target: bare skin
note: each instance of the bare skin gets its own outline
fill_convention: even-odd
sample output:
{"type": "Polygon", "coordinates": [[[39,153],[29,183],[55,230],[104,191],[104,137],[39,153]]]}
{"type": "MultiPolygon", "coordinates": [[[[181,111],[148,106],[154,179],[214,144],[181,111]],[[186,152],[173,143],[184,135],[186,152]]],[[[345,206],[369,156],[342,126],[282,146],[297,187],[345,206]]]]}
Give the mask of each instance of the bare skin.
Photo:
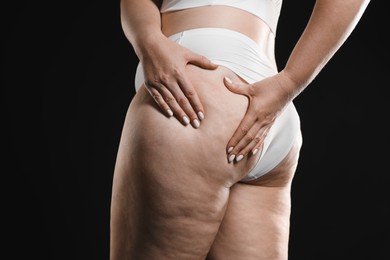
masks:
{"type": "MultiPolygon", "coordinates": [[[[281,256],[273,259],[284,259],[288,242],[288,225],[278,225],[283,222],[288,223],[290,211],[289,198],[289,189],[297,162],[300,145],[299,139],[288,157],[274,170],[251,184],[237,184],[256,163],[261,153],[244,158],[244,163],[228,165],[226,157],[226,144],[248,108],[248,97],[231,93],[223,83],[223,78],[227,76],[234,81],[243,81],[231,71],[221,66],[214,70],[205,70],[188,64],[186,74],[191,81],[202,102],[207,118],[198,130],[178,124],[176,119],[163,116],[147,91],[142,87],[132,101],[125,122],[115,174],[113,199],[113,226],[112,259],[190,259],[227,259],[225,253],[232,246],[225,242],[231,239],[240,250],[236,252],[236,259],[249,259],[250,256],[258,257],[281,256]],[[241,201],[242,192],[247,197],[248,209],[239,213],[233,203],[241,201]],[[241,230],[252,229],[248,233],[236,232],[236,228],[241,229],[238,222],[230,221],[236,217],[248,220],[241,230]],[[245,239],[258,239],[259,235],[262,239],[258,243],[246,244],[245,239]],[[258,218],[250,219],[254,215],[262,216],[262,223],[258,218]],[[257,200],[258,195],[264,198],[257,200]]],[[[266,46],[273,46],[273,39],[264,23],[242,11],[224,7],[216,7],[231,11],[230,15],[247,17],[247,23],[255,23],[263,29],[256,32],[246,29],[241,31],[259,41],[271,41],[266,46]]],[[[177,22],[180,17],[168,14],[163,16],[163,31],[167,36],[175,33],[190,25],[177,22]],[[167,26],[169,23],[181,26],[167,26]]],[[[186,11],[180,15],[191,17],[201,16],[202,12],[199,7],[192,15],[186,11]]],[[[196,26],[202,26],[200,18],[189,22],[196,26]]],[[[206,9],[207,15],[222,11],[206,9]]],[[[223,21],[222,17],[213,21],[223,21]]],[[[267,52],[272,55],[272,48],[267,52]]]]}
{"type": "Polygon", "coordinates": [[[290,208],[289,199],[289,189],[297,161],[300,144],[298,138],[296,146],[282,163],[271,172],[251,184],[237,184],[255,164],[260,154],[246,158],[244,163],[231,164],[227,163],[225,152],[226,141],[239,123],[247,108],[248,98],[229,92],[222,82],[224,75],[236,80],[240,80],[237,76],[226,68],[220,67],[214,71],[203,70],[194,66],[188,66],[187,72],[202,100],[208,117],[198,130],[178,124],[176,119],[163,116],[143,86],[132,101],[125,121],[114,178],[112,209],[112,259],[204,259],[211,249],[210,259],[227,259],[219,256],[231,245],[225,242],[231,239],[240,250],[238,259],[249,259],[249,255],[267,257],[271,254],[282,257],[277,259],[284,259],[288,238],[288,225],[290,208]],[[246,244],[245,240],[253,236],[261,238],[258,243],[246,244]],[[238,217],[247,221],[238,235],[236,229],[241,229],[243,223],[230,220],[238,217]],[[242,207],[240,201],[248,204],[247,210],[241,211],[235,205],[242,207]],[[259,217],[253,218],[255,214],[263,217],[260,223],[259,217]],[[269,244],[273,250],[269,253],[269,244]]]}
{"type": "MultiPolygon", "coordinates": [[[[288,255],[289,220],[290,214],[290,189],[298,161],[302,141],[299,135],[293,147],[281,163],[265,175],[249,183],[239,182],[255,164],[261,154],[261,141],[256,145],[247,143],[239,144],[240,139],[245,140],[245,135],[241,131],[248,122],[261,113],[256,112],[251,105],[258,102],[256,98],[267,83],[283,84],[283,91],[276,90],[284,104],[277,104],[265,94],[263,98],[270,101],[261,110],[266,110],[275,115],[305,87],[341,44],[350,31],[354,10],[346,7],[352,0],[338,1],[339,6],[327,0],[322,0],[318,5],[315,18],[293,53],[287,67],[278,74],[278,80],[259,81],[250,88],[251,93],[233,91],[238,83],[248,85],[231,71],[221,66],[212,68],[202,61],[203,68],[188,63],[182,71],[175,69],[173,75],[184,75],[188,78],[190,93],[196,93],[195,101],[188,94],[189,102],[181,98],[175,99],[159,96],[157,89],[174,89],[169,86],[143,85],[131,102],[124,125],[114,175],[112,195],[110,260],[137,259],[195,259],[228,259],[241,260],[261,259],[286,260],[288,255]],[[337,33],[329,35],[315,34],[327,18],[332,8],[344,13],[343,22],[332,21],[327,29],[340,25],[337,33]],[[198,109],[206,115],[198,129],[182,123],[182,117],[185,111],[192,121],[196,119],[198,109]],[[228,163],[226,149],[231,145],[235,146],[233,152],[245,151],[245,158],[239,162],[228,163]],[[166,112],[169,107],[174,107],[175,117],[169,117],[166,112]],[[235,83],[231,86],[223,80],[226,75],[235,83]],[[257,154],[250,153],[254,148],[260,148],[257,154]],[[188,105],[194,103],[196,108],[190,109],[188,105]],[[163,100],[168,100],[173,103],[166,104],[163,100]],[[323,44],[310,44],[319,41],[323,44]]],[[[140,12],[135,24],[140,23],[145,27],[135,26],[125,30],[141,60],[150,65],[151,70],[159,71],[148,55],[148,42],[157,42],[165,46],[160,33],[168,36],[176,32],[199,27],[221,27],[235,30],[245,34],[264,47],[264,51],[273,60],[274,42],[268,27],[259,19],[250,14],[234,8],[218,6],[191,9],[162,15],[162,20],[148,18],[140,12]]],[[[127,10],[150,10],[154,15],[158,12],[149,1],[127,1],[133,5],[127,10]]],[[[265,118],[257,118],[257,122],[263,123],[265,118]]]]}

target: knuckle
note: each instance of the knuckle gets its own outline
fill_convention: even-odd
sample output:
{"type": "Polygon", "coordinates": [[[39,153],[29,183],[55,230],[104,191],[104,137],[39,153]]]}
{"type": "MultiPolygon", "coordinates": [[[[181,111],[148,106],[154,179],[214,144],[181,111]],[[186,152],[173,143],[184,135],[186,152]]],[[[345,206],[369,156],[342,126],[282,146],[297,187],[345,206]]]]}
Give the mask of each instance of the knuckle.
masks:
{"type": "Polygon", "coordinates": [[[147,87],[154,87],[154,81],[150,80],[145,80],[144,83],[147,87]]]}
{"type": "Polygon", "coordinates": [[[180,97],[180,99],[179,97],[177,101],[180,105],[181,106],[186,106],[188,103],[188,101],[186,97],[180,97]]]}
{"type": "Polygon", "coordinates": [[[249,130],[248,127],[244,126],[243,126],[239,128],[241,129],[240,130],[242,134],[246,135],[247,134],[249,130]]]}
{"type": "Polygon", "coordinates": [[[176,77],[178,77],[182,74],[180,69],[177,67],[173,67],[172,70],[172,74],[176,77]]]}
{"type": "Polygon", "coordinates": [[[152,96],[154,100],[160,100],[161,99],[161,95],[158,93],[152,93],[152,96]]]}
{"type": "Polygon", "coordinates": [[[254,138],[254,141],[256,144],[260,142],[261,141],[261,137],[257,136],[254,138]]]}
{"type": "Polygon", "coordinates": [[[273,123],[276,118],[274,115],[268,114],[270,115],[266,115],[264,120],[266,125],[269,125],[273,123]]]}
{"type": "Polygon", "coordinates": [[[251,135],[246,135],[245,137],[245,141],[248,143],[252,141],[253,139],[254,141],[254,137],[251,135]]]}
{"type": "Polygon", "coordinates": [[[155,80],[161,82],[167,82],[169,78],[169,74],[165,73],[166,72],[161,72],[161,73],[157,75],[155,80]]]}
{"type": "Polygon", "coordinates": [[[167,104],[173,104],[175,101],[176,100],[172,97],[165,97],[165,99],[164,99],[167,104]]]}
{"type": "Polygon", "coordinates": [[[251,96],[255,95],[256,91],[256,89],[254,85],[252,84],[251,83],[248,87],[249,92],[251,96]]]}
{"type": "Polygon", "coordinates": [[[190,98],[194,96],[195,94],[196,93],[192,90],[186,90],[185,93],[184,93],[187,98],[190,98]]]}
{"type": "Polygon", "coordinates": [[[166,84],[167,83],[169,79],[169,75],[168,75],[164,72],[159,72],[161,73],[157,73],[150,79],[147,81],[152,85],[153,85],[157,87],[161,87],[162,84],[166,84]]]}
{"type": "Polygon", "coordinates": [[[161,89],[161,83],[164,82],[163,78],[161,77],[157,77],[150,79],[146,79],[144,82],[145,85],[150,88],[161,89]]]}
{"type": "Polygon", "coordinates": [[[249,84],[248,87],[251,91],[255,90],[255,88],[254,84],[249,84]]]}

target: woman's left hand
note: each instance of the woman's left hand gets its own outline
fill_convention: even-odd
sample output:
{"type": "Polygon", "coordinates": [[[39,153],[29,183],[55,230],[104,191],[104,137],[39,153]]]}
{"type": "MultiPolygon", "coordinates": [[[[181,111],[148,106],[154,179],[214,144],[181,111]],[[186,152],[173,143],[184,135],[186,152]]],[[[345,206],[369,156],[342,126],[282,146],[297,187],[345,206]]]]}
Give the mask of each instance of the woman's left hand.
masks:
{"type": "Polygon", "coordinates": [[[226,148],[228,160],[230,162],[234,161],[239,162],[250,153],[255,154],[259,151],[262,144],[276,118],[291,99],[290,96],[283,85],[284,81],[280,73],[251,84],[247,84],[240,82],[233,82],[228,78],[225,77],[224,82],[227,88],[234,93],[247,96],[249,100],[249,106],[245,115],[232,137],[229,141],[226,148]]]}

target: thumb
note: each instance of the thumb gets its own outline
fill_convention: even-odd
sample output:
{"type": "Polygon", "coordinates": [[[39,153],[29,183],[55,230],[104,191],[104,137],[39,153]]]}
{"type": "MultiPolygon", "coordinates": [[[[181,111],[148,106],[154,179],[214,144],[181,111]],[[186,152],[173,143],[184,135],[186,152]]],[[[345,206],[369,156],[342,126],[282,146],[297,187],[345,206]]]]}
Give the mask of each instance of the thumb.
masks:
{"type": "Polygon", "coordinates": [[[188,63],[198,66],[204,69],[215,69],[219,66],[210,61],[207,57],[194,53],[193,52],[189,59],[188,63]]]}
{"type": "Polygon", "coordinates": [[[248,87],[246,84],[240,82],[238,83],[233,83],[231,79],[225,76],[224,79],[225,86],[232,92],[237,94],[246,95],[244,96],[249,96],[248,87]]]}

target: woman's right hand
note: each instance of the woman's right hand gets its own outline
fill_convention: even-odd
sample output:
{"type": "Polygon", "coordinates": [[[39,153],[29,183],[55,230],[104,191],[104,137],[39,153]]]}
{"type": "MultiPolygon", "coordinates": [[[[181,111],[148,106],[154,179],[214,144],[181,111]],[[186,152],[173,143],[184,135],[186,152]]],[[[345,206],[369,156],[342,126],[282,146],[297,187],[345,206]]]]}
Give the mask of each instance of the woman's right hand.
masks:
{"type": "Polygon", "coordinates": [[[149,92],[155,101],[167,116],[171,116],[175,115],[182,124],[187,125],[191,123],[194,128],[198,128],[205,115],[204,109],[196,92],[185,72],[185,68],[187,64],[193,64],[205,69],[215,69],[219,66],[212,63],[209,59],[190,50],[172,41],[163,35],[152,35],[145,43],[141,52],[140,59],[144,74],[146,88],[149,92]]]}

